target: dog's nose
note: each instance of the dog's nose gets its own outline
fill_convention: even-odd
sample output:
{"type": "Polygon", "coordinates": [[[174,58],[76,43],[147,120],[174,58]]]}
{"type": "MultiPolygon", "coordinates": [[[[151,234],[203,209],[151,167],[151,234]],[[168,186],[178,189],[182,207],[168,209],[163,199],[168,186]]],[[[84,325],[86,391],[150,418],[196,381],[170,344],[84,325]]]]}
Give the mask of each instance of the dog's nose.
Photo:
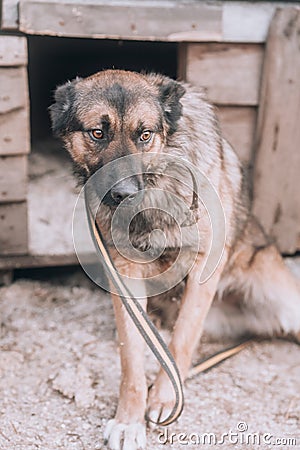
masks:
{"type": "Polygon", "coordinates": [[[138,184],[133,180],[128,179],[130,180],[123,180],[115,185],[111,190],[111,196],[116,204],[119,204],[126,199],[130,201],[134,201],[137,197],[137,193],[139,193],[139,198],[140,196],[140,192],[138,184]]]}

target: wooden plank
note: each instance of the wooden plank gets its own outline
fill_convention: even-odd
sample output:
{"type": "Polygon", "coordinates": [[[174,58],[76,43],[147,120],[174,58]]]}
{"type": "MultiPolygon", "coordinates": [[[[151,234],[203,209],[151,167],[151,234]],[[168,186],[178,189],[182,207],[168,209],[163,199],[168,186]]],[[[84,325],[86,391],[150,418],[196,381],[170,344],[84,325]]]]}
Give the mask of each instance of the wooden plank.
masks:
{"type": "MultiPolygon", "coordinates": [[[[221,32],[215,33],[215,39],[211,36],[210,41],[236,42],[261,43],[265,42],[270,22],[275,10],[278,6],[282,7],[291,5],[292,2],[285,1],[280,2],[262,1],[258,2],[242,1],[216,1],[213,2],[215,7],[218,7],[222,15],[221,32]]],[[[3,29],[18,29],[19,17],[18,6],[19,0],[2,0],[2,19],[1,24],[3,29]]],[[[144,11],[144,19],[148,8],[164,6],[167,2],[158,2],[158,0],[147,0],[147,2],[140,2],[132,0],[127,0],[126,5],[129,17],[134,17],[135,11],[137,7],[144,11]]],[[[106,18],[110,24],[110,27],[106,26],[106,38],[115,38],[115,26],[111,26],[114,23],[114,16],[120,17],[119,6],[125,7],[112,0],[107,0],[106,2],[102,1],[110,8],[110,14],[107,13],[106,18]]],[[[177,19],[179,24],[179,32],[177,39],[178,42],[189,41],[203,41],[208,40],[205,35],[198,31],[193,29],[186,32],[181,25],[180,12],[177,19]]],[[[67,26],[55,32],[49,28],[50,24],[47,26],[45,17],[44,23],[46,30],[42,31],[35,30],[36,34],[49,34],[70,35],[71,30],[67,26]]],[[[72,7],[77,7],[79,4],[100,3],[98,2],[79,0],[68,0],[66,3],[72,7]]],[[[185,1],[183,6],[186,10],[194,6],[195,2],[189,1],[185,1]]],[[[123,35],[117,37],[119,38],[136,39],[135,35],[131,31],[131,36],[123,35]]],[[[199,15],[194,15],[193,21],[196,25],[200,22],[199,15]]],[[[46,2],[54,6],[59,2],[46,2]]],[[[75,29],[72,35],[76,36],[77,30],[75,29]]],[[[179,1],[174,0],[174,3],[179,3],[179,1]]],[[[148,40],[150,36],[144,36],[148,40]]],[[[22,4],[26,1],[22,0],[22,4]]],[[[88,29],[84,32],[88,33],[88,29]]]]}
{"type": "Polygon", "coordinates": [[[31,255],[31,254],[19,256],[8,256],[0,255],[0,270],[11,269],[27,268],[48,267],[54,266],[79,265],[77,257],[75,253],[62,255],[63,254],[43,255],[31,255]]]}
{"type": "Polygon", "coordinates": [[[299,43],[300,13],[299,9],[290,8],[277,11],[271,25],[267,45],[262,84],[261,99],[256,140],[257,150],[254,171],[254,194],[253,211],[267,232],[275,239],[281,251],[285,253],[292,253],[300,248],[300,153],[299,149],[300,137],[299,119],[300,115],[300,48],[299,43]]]}
{"type": "Polygon", "coordinates": [[[247,166],[252,162],[253,152],[253,143],[256,123],[257,109],[256,107],[218,107],[217,112],[220,122],[222,131],[224,136],[234,148],[243,164],[247,166]]]}
{"type": "Polygon", "coordinates": [[[7,113],[0,114],[0,155],[10,155],[25,154],[29,153],[30,149],[30,135],[29,112],[25,107],[20,109],[14,110],[7,113]]]}
{"type": "Polygon", "coordinates": [[[28,95],[27,76],[27,72],[25,67],[19,67],[17,68],[0,68],[0,114],[6,113],[15,109],[24,107],[28,107],[28,95]]]}
{"type": "Polygon", "coordinates": [[[188,45],[185,43],[179,43],[177,49],[177,77],[181,80],[186,80],[186,76],[187,54],[187,49],[188,45]]]}
{"type": "Polygon", "coordinates": [[[186,44],[186,80],[191,83],[197,86],[202,86],[206,88],[208,97],[211,101],[217,104],[230,105],[258,105],[258,99],[260,82],[264,51],[263,46],[256,44],[238,44],[195,43],[191,44],[186,44]]]}
{"type": "Polygon", "coordinates": [[[25,37],[11,36],[0,36],[0,66],[21,66],[27,64],[27,41],[25,37]]]}
{"type": "Polygon", "coordinates": [[[0,204],[0,255],[11,255],[26,254],[28,250],[27,235],[28,237],[27,222],[27,206],[25,201],[21,203],[0,204]]]}
{"type": "Polygon", "coordinates": [[[284,2],[272,1],[266,2],[258,1],[223,1],[223,15],[222,40],[226,42],[255,43],[265,43],[267,36],[269,27],[276,8],[281,7],[287,7],[292,5],[294,3],[288,1],[284,2]]]}
{"type": "Polygon", "coordinates": [[[31,34],[45,34],[49,35],[125,39],[134,39],[180,41],[217,40],[221,40],[222,14],[222,3],[197,2],[191,1],[184,3],[172,0],[138,2],[140,1],[112,2],[103,1],[93,2],[70,2],[25,0],[19,3],[19,27],[21,31],[31,34]]]}
{"type": "Polygon", "coordinates": [[[18,0],[2,0],[0,3],[1,12],[0,17],[1,15],[1,28],[4,29],[13,30],[17,30],[18,26],[18,0]]]}
{"type": "Polygon", "coordinates": [[[27,155],[21,156],[0,156],[0,203],[5,202],[18,201],[26,199],[27,187],[27,155]]]}

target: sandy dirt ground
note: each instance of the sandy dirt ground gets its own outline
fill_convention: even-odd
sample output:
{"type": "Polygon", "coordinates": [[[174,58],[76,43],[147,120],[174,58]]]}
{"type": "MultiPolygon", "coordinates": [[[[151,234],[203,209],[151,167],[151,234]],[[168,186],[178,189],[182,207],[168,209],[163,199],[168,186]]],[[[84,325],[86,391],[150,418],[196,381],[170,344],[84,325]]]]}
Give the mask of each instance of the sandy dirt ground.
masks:
{"type": "MultiPolygon", "coordinates": [[[[102,433],[107,420],[113,417],[117,404],[120,371],[113,313],[109,296],[87,282],[79,270],[71,274],[46,281],[25,279],[19,279],[10,286],[0,288],[1,317],[0,376],[0,450],[62,449],[75,450],[104,449],[102,433]]],[[[282,341],[273,341],[253,344],[238,355],[207,373],[187,382],[185,390],[185,409],[179,421],[167,428],[168,434],[175,433],[172,444],[163,445],[165,429],[157,428],[148,432],[148,449],[212,448],[237,449],[249,448],[292,449],[300,448],[300,348],[295,344],[282,341]],[[214,433],[217,441],[230,430],[234,433],[230,441],[226,436],[224,444],[194,443],[204,433],[214,433]],[[261,440],[258,446],[258,434],[261,440]]],[[[222,347],[224,343],[205,343],[200,346],[194,358],[198,359],[222,347]]],[[[154,380],[157,364],[148,350],[146,360],[149,384],[154,380]]]]}

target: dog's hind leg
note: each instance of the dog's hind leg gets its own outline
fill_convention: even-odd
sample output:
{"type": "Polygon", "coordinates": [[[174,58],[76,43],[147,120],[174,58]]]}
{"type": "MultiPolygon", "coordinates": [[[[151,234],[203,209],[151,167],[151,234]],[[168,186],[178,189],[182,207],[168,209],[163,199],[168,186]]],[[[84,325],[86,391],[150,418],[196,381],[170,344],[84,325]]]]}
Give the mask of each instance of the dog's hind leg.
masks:
{"type": "MultiPolygon", "coordinates": [[[[111,450],[133,450],[144,449],[146,444],[145,414],[147,393],[147,387],[144,366],[144,341],[121,302],[120,298],[116,295],[113,295],[113,301],[120,348],[121,368],[121,379],[119,401],[115,418],[109,421],[104,432],[104,437],[107,442],[108,446],[111,450]]],[[[142,306],[146,309],[146,293],[143,281],[131,280],[125,282],[133,294],[139,299],[142,306]]],[[[131,277],[138,275],[131,266],[122,267],[122,273],[131,277]]]]}
{"type": "MultiPolygon", "coordinates": [[[[180,310],[174,329],[173,334],[169,348],[177,364],[183,382],[188,374],[191,363],[194,350],[200,338],[204,322],[216,292],[217,287],[224,264],[223,261],[219,266],[216,271],[208,281],[204,284],[199,284],[200,276],[203,265],[203,261],[199,260],[191,271],[188,276],[180,310]]],[[[155,422],[164,420],[170,413],[174,404],[174,392],[169,380],[163,370],[161,369],[154,384],[149,393],[148,406],[148,417],[155,422]]],[[[224,254],[224,261],[226,259],[224,254]]]]}
{"type": "Polygon", "coordinates": [[[277,336],[290,337],[300,341],[300,282],[290,271],[276,248],[271,245],[254,252],[252,257],[241,267],[238,262],[234,263],[229,272],[221,280],[219,289],[233,292],[235,297],[240,297],[238,302],[231,302],[232,296],[224,294],[224,299],[214,305],[209,314],[207,323],[208,333],[223,336],[239,336],[245,334],[268,337],[277,336]]]}
{"type": "Polygon", "coordinates": [[[256,316],[259,316],[264,327],[259,326],[255,331],[259,334],[290,336],[299,337],[300,329],[300,283],[287,267],[277,249],[273,246],[270,246],[258,252],[252,265],[249,271],[249,281],[252,286],[248,288],[246,300],[253,309],[256,316]]]}

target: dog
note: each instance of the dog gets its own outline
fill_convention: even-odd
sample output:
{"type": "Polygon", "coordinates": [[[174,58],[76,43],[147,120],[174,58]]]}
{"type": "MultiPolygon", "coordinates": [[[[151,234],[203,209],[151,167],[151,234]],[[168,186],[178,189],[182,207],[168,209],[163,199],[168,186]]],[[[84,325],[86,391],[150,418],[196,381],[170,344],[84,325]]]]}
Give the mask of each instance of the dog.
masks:
{"type": "MultiPolygon", "coordinates": [[[[146,310],[149,295],[144,281],[163,272],[163,280],[168,280],[167,271],[178,257],[179,237],[182,212],[179,199],[183,199],[184,205],[192,205],[193,201],[190,178],[186,163],[196,167],[209,181],[221,202],[225,219],[225,240],[216,265],[205,283],[198,283],[204,268],[209,245],[210,224],[203,204],[197,206],[199,214],[184,229],[184,255],[175,267],[180,273],[153,293],[156,302],[180,286],[182,296],[169,347],[178,367],[182,380],[186,379],[194,351],[206,323],[209,330],[220,336],[292,336],[299,339],[300,323],[300,289],[298,281],[292,276],[275,246],[265,234],[258,222],[252,215],[244,170],[235,152],[222,136],[214,110],[206,99],[202,90],[157,74],[144,74],[119,70],[105,70],[84,79],[78,78],[57,88],[54,103],[50,108],[53,131],[63,142],[74,162],[75,170],[83,184],[102,168],[100,183],[112,184],[102,199],[97,219],[117,269],[129,279],[129,284],[146,310]],[[122,242],[122,209],[117,207],[124,201],[134,199],[141,191],[144,196],[138,200],[144,208],[133,219],[127,231],[134,249],[147,253],[149,247],[158,250],[158,257],[145,264],[133,258],[127,258],[113,247],[111,228],[112,218],[118,208],[119,217],[115,225],[117,235],[122,242]],[[127,170],[126,158],[129,154],[137,166],[131,168],[132,174],[124,178],[123,172],[127,170]],[[145,176],[138,155],[144,155],[152,168],[145,176]],[[159,228],[164,231],[163,253],[161,236],[155,237],[152,231],[159,228]],[[156,211],[163,203],[172,212],[156,211]],[[166,192],[176,194],[176,200],[168,201],[166,192]],[[168,175],[168,160],[174,160],[174,168],[169,164],[172,175],[168,175]],[[150,186],[158,190],[148,195],[146,190],[150,186]],[[194,243],[196,233],[200,236],[200,246],[194,243]],[[164,156],[169,158],[164,167],[164,156]]],[[[110,449],[136,450],[146,446],[145,411],[153,422],[167,417],[173,406],[174,396],[172,386],[164,371],[160,371],[148,394],[143,361],[144,342],[115,292],[112,296],[120,345],[121,373],[120,393],[116,416],[107,423],[105,437],[110,449]]]]}

